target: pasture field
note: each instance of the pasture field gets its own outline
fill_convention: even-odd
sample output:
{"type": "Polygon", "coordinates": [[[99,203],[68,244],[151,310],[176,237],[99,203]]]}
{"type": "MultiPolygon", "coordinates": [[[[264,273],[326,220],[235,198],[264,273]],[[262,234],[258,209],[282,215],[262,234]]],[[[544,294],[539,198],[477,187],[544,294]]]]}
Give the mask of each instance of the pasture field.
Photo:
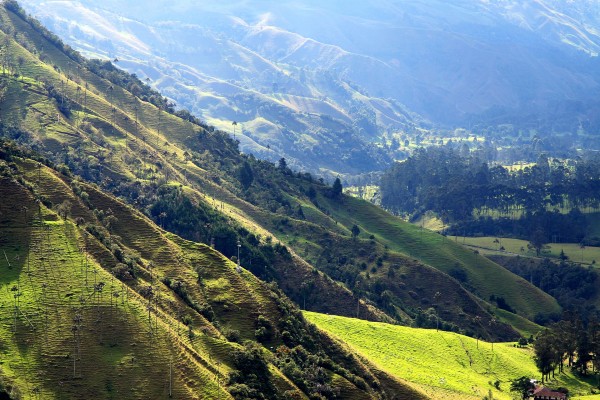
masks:
{"type": "MultiPolygon", "coordinates": [[[[480,399],[491,391],[494,399],[512,399],[514,395],[509,391],[510,380],[523,376],[540,379],[540,375],[535,366],[531,348],[517,348],[513,343],[491,343],[449,332],[438,331],[431,329],[420,329],[308,312],[304,312],[305,317],[320,328],[344,341],[353,349],[380,369],[408,382],[424,392],[433,399],[480,399]]],[[[573,395],[590,395],[593,382],[583,382],[568,372],[564,374],[557,374],[555,380],[549,383],[550,387],[566,386],[573,395]]]]}
{"type": "MultiPolygon", "coordinates": [[[[513,253],[517,255],[535,257],[535,250],[527,249],[528,241],[518,239],[487,237],[463,237],[449,236],[450,239],[469,246],[478,248],[482,253],[493,254],[500,254],[513,253]]],[[[569,259],[571,261],[589,265],[594,265],[600,261],[600,247],[586,246],[582,248],[578,243],[551,243],[546,245],[547,248],[542,251],[541,257],[560,258],[561,249],[569,259]]]]}

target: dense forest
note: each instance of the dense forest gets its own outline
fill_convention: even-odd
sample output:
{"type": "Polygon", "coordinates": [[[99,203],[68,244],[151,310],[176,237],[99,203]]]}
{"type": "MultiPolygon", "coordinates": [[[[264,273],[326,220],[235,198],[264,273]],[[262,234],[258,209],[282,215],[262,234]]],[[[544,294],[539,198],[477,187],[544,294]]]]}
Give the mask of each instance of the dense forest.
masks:
{"type": "MultiPolygon", "coordinates": [[[[492,259],[516,274],[527,280],[555,298],[564,309],[579,314],[585,320],[591,319],[600,315],[594,300],[600,291],[600,279],[598,271],[593,268],[583,267],[578,264],[563,260],[559,262],[545,258],[536,260],[526,257],[520,257],[492,256],[492,259]]],[[[540,315],[535,318],[535,322],[544,325],[559,319],[561,315],[540,315]]]]}
{"type": "Polygon", "coordinates": [[[429,210],[435,212],[446,222],[451,224],[450,234],[511,236],[529,239],[539,231],[544,235],[543,241],[596,243],[598,238],[588,237],[585,212],[598,210],[600,206],[600,156],[594,152],[569,160],[549,158],[542,153],[535,164],[512,169],[490,163],[478,152],[468,152],[449,146],[419,149],[405,161],[397,163],[385,173],[381,180],[382,205],[392,212],[416,218],[429,210]]]}

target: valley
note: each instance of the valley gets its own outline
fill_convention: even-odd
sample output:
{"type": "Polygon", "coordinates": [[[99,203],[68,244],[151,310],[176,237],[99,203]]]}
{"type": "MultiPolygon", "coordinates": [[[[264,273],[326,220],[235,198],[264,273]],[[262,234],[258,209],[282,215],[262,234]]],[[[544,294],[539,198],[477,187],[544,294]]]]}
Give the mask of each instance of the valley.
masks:
{"type": "Polygon", "coordinates": [[[105,1],[101,5],[87,0],[73,2],[68,7],[61,1],[23,0],[23,7],[85,56],[116,61],[118,66],[132,73],[193,114],[240,140],[240,150],[274,162],[284,156],[293,169],[311,172],[332,181],[339,175],[350,184],[376,184],[372,176],[421,145],[444,143],[466,134],[479,139],[493,139],[497,148],[519,147],[519,142],[534,132],[543,138],[548,151],[587,147],[596,148],[597,126],[595,91],[600,80],[595,65],[599,47],[598,14],[593,5],[565,6],[564,1],[540,1],[524,4],[507,2],[463,1],[453,5],[438,1],[409,2],[404,0],[371,2],[369,7],[353,2],[344,6],[341,14],[333,3],[326,5],[310,0],[303,7],[291,1],[211,5],[182,1],[175,6],[155,0],[141,15],[135,4],[105,1]]]}
{"type": "MultiPolygon", "coordinates": [[[[191,25],[184,27],[211,39],[222,53],[202,52],[202,68],[192,71],[176,57],[191,58],[193,40],[181,26],[156,19],[154,30],[134,19],[115,19],[121,24],[158,40],[164,32],[177,33],[177,47],[162,55],[166,64],[154,65],[158,74],[172,66],[191,75],[181,81],[134,70],[142,59],[153,60],[144,41],[123,35],[131,50],[105,55],[100,44],[83,53],[104,59],[87,59],[13,1],[0,2],[0,399],[159,398],[204,399],[347,399],[511,398],[510,383],[521,376],[540,377],[539,360],[545,333],[558,328],[565,318],[585,333],[576,350],[556,350],[550,364],[554,377],[550,384],[565,386],[575,396],[597,393],[598,337],[589,331],[598,305],[595,229],[594,158],[586,156],[568,163],[559,178],[577,188],[577,196],[558,184],[556,191],[564,197],[564,210],[553,216],[557,227],[570,226],[560,238],[582,234],[588,245],[565,244],[527,248],[533,240],[466,236],[458,218],[472,203],[461,209],[453,191],[429,192],[438,210],[385,208],[421,218],[428,214],[444,223],[441,233],[410,223],[372,203],[348,194],[348,178],[359,183],[353,194],[375,195],[378,177],[397,155],[423,155],[438,145],[476,160],[479,172],[493,147],[486,138],[461,131],[438,133],[426,120],[391,98],[369,97],[348,81],[327,77],[331,72],[303,69],[293,61],[305,52],[319,62],[355,57],[376,63],[375,55],[359,56],[335,46],[312,42],[268,26],[263,30],[241,20],[234,25],[237,42],[191,25]],[[274,83],[269,75],[254,82],[267,88],[244,87],[256,73],[230,61],[242,56],[288,77],[274,83]],[[226,80],[197,74],[213,62],[240,75],[226,80]],[[189,111],[174,104],[175,87],[179,96],[188,89],[196,94],[189,111]],[[295,43],[296,51],[276,55],[272,36],[295,43]],[[393,119],[397,131],[377,137],[382,121],[393,119]],[[370,107],[342,108],[347,94],[370,107]],[[574,358],[588,361],[562,371],[562,361],[574,358]],[[567,257],[560,265],[546,259],[562,249],[567,257]],[[257,100],[260,113],[241,111],[257,100]],[[303,70],[307,77],[302,86],[292,77],[303,70]],[[337,98],[330,91],[331,81],[341,84],[337,98]],[[229,108],[224,117],[207,113],[229,108]],[[574,211],[581,204],[589,209],[582,215],[574,211]],[[570,170],[586,171],[572,178],[570,170]]],[[[517,207],[500,195],[498,204],[475,204],[482,215],[538,218],[527,206],[517,207]]],[[[502,155],[531,157],[542,149],[533,135],[502,155]]],[[[61,17],[108,18],[100,8],[89,14],[82,1],[61,17]]],[[[513,172],[524,180],[542,164],[535,162],[513,172]]],[[[116,40],[122,35],[109,25],[104,34],[116,40]]],[[[213,26],[231,20],[214,16],[213,26]]],[[[508,225],[486,220],[496,230],[508,225]]],[[[551,158],[546,173],[560,164],[551,158]]],[[[471,189],[473,200],[485,197],[471,189]]],[[[97,30],[103,24],[87,20],[97,30]]],[[[47,12],[60,4],[51,1],[47,12]]],[[[561,147],[549,138],[546,145],[561,147]]],[[[426,202],[416,195],[409,201],[426,202]]],[[[555,195],[547,204],[559,204],[555,195]]]]}

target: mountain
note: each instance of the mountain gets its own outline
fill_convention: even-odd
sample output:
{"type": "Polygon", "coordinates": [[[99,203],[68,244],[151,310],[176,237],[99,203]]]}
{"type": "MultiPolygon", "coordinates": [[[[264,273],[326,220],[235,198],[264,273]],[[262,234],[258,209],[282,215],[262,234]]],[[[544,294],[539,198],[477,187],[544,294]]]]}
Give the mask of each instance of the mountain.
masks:
{"type": "MultiPolygon", "coordinates": [[[[0,245],[5,262],[0,267],[2,291],[0,297],[0,397],[10,399],[33,398],[208,398],[287,397],[303,398],[319,393],[330,398],[333,393],[360,399],[401,392],[405,398],[426,398],[421,394],[361,361],[332,338],[307,323],[297,309],[274,284],[266,284],[210,246],[187,241],[160,228],[146,216],[100,188],[73,175],[64,164],[58,165],[39,154],[43,151],[52,160],[59,152],[82,175],[108,180],[130,173],[146,173],[133,159],[135,152],[118,152],[112,146],[123,140],[125,149],[148,150],[144,142],[133,135],[147,130],[120,111],[110,112],[110,101],[117,103],[125,91],[85,69],[82,61],[32,20],[26,20],[16,4],[8,1],[0,7],[3,65],[1,77],[2,88],[0,166],[0,219],[0,245]],[[110,163],[98,163],[106,149],[115,154],[110,163]],[[3,29],[19,36],[19,44],[6,35],[3,29]],[[131,132],[111,123],[111,119],[131,128],[131,132]],[[88,170],[83,159],[96,164],[88,170]],[[68,74],[81,71],[77,77],[68,74]]],[[[154,163],[144,163],[176,175],[175,164],[160,153],[153,153],[154,163]]],[[[284,246],[262,244],[261,250],[284,254],[288,265],[294,264],[284,246]]],[[[164,115],[170,131],[189,126],[176,116],[164,115]]],[[[169,157],[181,150],[172,145],[169,157]]],[[[161,223],[166,223],[166,216],[159,215],[161,223]]],[[[210,219],[216,227],[220,218],[210,219]]]]}
{"type": "Polygon", "coordinates": [[[402,393],[403,398],[419,398],[424,395],[356,357],[352,351],[304,321],[297,307],[325,313],[462,332],[495,340],[515,339],[531,319],[561,312],[555,299],[501,266],[433,232],[421,230],[364,201],[346,196],[307,173],[292,172],[283,159],[278,165],[241,153],[230,135],[205,124],[184,110],[175,110],[167,99],[138,78],[102,61],[87,60],[29,16],[13,1],[5,1],[0,8],[0,51],[1,215],[0,242],[5,262],[1,262],[0,339],[2,389],[12,395],[77,398],[94,397],[137,398],[174,389],[180,397],[260,397],[258,393],[274,393],[270,397],[323,395],[367,398],[402,393]],[[489,303],[500,296],[518,316],[489,303]],[[94,368],[99,371],[93,385],[81,384],[94,368]]]}
{"type": "Polygon", "coordinates": [[[509,124],[517,132],[535,129],[541,136],[564,132],[595,132],[600,124],[597,117],[599,22],[596,2],[549,1],[500,1],[463,0],[458,2],[381,0],[364,5],[359,2],[266,2],[239,2],[214,5],[180,0],[173,2],[146,1],[143,17],[137,2],[74,2],[26,0],[24,6],[78,49],[91,56],[119,60],[120,67],[151,80],[149,84],[211,124],[233,133],[235,120],[242,150],[273,161],[284,156],[292,167],[331,177],[341,174],[347,178],[382,169],[394,158],[403,157],[406,150],[391,140],[418,134],[420,129],[466,127],[476,132],[509,124]]]}
{"type": "MultiPolygon", "coordinates": [[[[435,233],[418,229],[366,202],[333,193],[331,188],[306,173],[293,173],[283,162],[277,166],[240,153],[229,136],[204,125],[185,112],[160,109],[167,100],[141,82],[106,63],[86,60],[68,48],[33,20],[16,18],[5,22],[8,31],[18,29],[20,44],[5,38],[6,70],[2,94],[2,118],[5,135],[42,154],[58,165],[64,164],[71,172],[132,204],[166,229],[188,239],[211,244],[228,258],[237,257],[237,239],[241,242],[242,260],[254,274],[265,280],[275,280],[292,299],[316,311],[355,315],[356,292],[374,302],[360,307],[359,313],[370,318],[383,318],[375,303],[388,307],[388,317],[400,320],[414,318],[418,309],[435,294],[437,287],[424,285],[426,281],[437,280],[465,301],[473,312],[492,319],[482,305],[492,294],[504,296],[513,308],[526,317],[559,311],[556,302],[528,283],[496,265],[435,233]],[[462,285],[445,274],[461,269],[462,285]],[[422,288],[416,291],[402,289],[409,284],[422,288]],[[352,234],[354,224],[358,229],[358,236],[352,234]],[[407,281],[401,286],[395,276],[407,281]],[[490,284],[490,276],[496,276],[494,285],[490,284]],[[316,273],[314,267],[327,274],[316,273]],[[429,278],[421,277],[426,270],[429,278]]],[[[466,327],[473,324],[460,318],[462,310],[450,307],[446,318],[466,327]]]]}

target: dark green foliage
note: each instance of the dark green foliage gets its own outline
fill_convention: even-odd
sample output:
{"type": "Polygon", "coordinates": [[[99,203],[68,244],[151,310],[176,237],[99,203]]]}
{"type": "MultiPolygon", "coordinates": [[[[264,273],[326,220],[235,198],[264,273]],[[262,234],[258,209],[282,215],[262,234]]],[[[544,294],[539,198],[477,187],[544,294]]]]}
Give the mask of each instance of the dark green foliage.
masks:
{"type": "Polygon", "coordinates": [[[237,370],[230,374],[229,381],[230,386],[229,391],[235,399],[263,399],[274,398],[275,390],[271,382],[268,364],[262,349],[258,344],[251,342],[247,342],[244,347],[234,351],[233,356],[234,366],[237,370]]]}
{"type": "Polygon", "coordinates": [[[513,173],[501,166],[489,166],[479,153],[463,155],[451,146],[418,150],[404,162],[396,164],[381,178],[382,205],[395,212],[417,216],[429,210],[434,211],[446,221],[454,224],[447,233],[463,235],[509,236],[529,239],[539,230],[544,234],[543,241],[580,242],[584,239],[586,230],[586,218],[578,209],[585,208],[597,208],[600,203],[600,156],[593,154],[572,162],[572,166],[559,165],[550,167],[546,161],[513,173]],[[559,208],[568,207],[572,211],[567,214],[559,213],[559,208]],[[479,210],[483,214],[476,218],[472,217],[475,210],[479,210]],[[493,212],[500,213],[500,218],[484,214],[493,212]],[[553,207],[557,211],[547,211],[553,207]]]}
{"type": "Polygon", "coordinates": [[[240,168],[239,173],[239,178],[240,182],[244,188],[245,189],[247,189],[252,183],[254,179],[254,175],[252,169],[250,165],[247,161],[245,161],[240,168]]]}
{"type": "Polygon", "coordinates": [[[297,346],[291,349],[281,345],[277,350],[276,357],[276,364],[286,376],[294,382],[302,391],[306,393],[312,398],[335,398],[335,392],[331,385],[331,379],[328,373],[326,366],[331,368],[331,362],[321,356],[309,353],[301,346],[297,346]]]}
{"type": "Polygon", "coordinates": [[[189,306],[205,317],[209,321],[214,321],[215,317],[214,312],[209,304],[198,304],[189,294],[187,290],[184,282],[174,279],[166,277],[162,281],[170,288],[189,306]]]}
{"type": "Polygon", "coordinates": [[[52,85],[47,85],[46,88],[49,97],[53,98],[56,102],[57,106],[59,110],[64,116],[68,118],[71,116],[72,108],[72,103],[70,99],[61,92],[57,90],[57,88],[52,85]]]}
{"type": "Polygon", "coordinates": [[[597,360],[600,354],[600,324],[596,318],[586,322],[582,320],[575,314],[565,314],[564,318],[538,334],[533,345],[536,365],[542,374],[542,380],[549,378],[555,371],[562,372],[565,361],[582,375],[586,375],[591,361],[597,360]]]}
{"type": "Polygon", "coordinates": [[[466,283],[468,281],[468,277],[467,273],[464,268],[463,269],[460,265],[456,265],[458,266],[453,267],[448,273],[450,276],[462,283],[466,283]]]}
{"type": "Polygon", "coordinates": [[[360,233],[360,228],[355,224],[354,224],[351,229],[352,236],[355,240],[357,238],[360,233]]]}
{"type": "Polygon", "coordinates": [[[285,172],[287,169],[287,163],[285,159],[286,158],[280,158],[278,162],[278,168],[283,171],[285,172]]]}
{"type": "Polygon", "coordinates": [[[256,324],[255,336],[259,342],[264,343],[269,341],[273,338],[274,334],[274,329],[272,324],[264,315],[259,315],[257,319],[256,324]]]}
{"type": "Polygon", "coordinates": [[[331,189],[331,197],[335,198],[339,198],[342,194],[342,185],[340,180],[338,176],[335,180],[331,189]]]}
{"type": "Polygon", "coordinates": [[[547,241],[546,236],[542,230],[538,229],[531,235],[529,245],[527,246],[532,248],[536,251],[536,255],[539,256],[546,242],[547,241]]]}
{"type": "Polygon", "coordinates": [[[508,311],[515,314],[515,310],[511,307],[508,304],[505,299],[501,296],[492,295],[491,297],[490,295],[490,301],[495,302],[497,303],[498,308],[508,311]]]}
{"type": "Polygon", "coordinates": [[[164,228],[168,230],[173,231],[184,237],[200,240],[207,242],[210,240],[207,236],[209,232],[206,224],[210,222],[217,222],[219,219],[214,211],[200,204],[195,204],[185,195],[180,187],[170,186],[163,186],[157,191],[155,201],[149,206],[149,215],[164,228]]]}
{"type": "Polygon", "coordinates": [[[535,385],[531,381],[529,377],[524,376],[519,378],[512,381],[511,380],[510,391],[518,393],[522,399],[527,399],[529,396],[529,392],[535,388],[535,385]]]}
{"type": "Polygon", "coordinates": [[[537,211],[532,213],[526,212],[522,217],[515,219],[505,217],[495,218],[488,216],[482,216],[476,219],[461,221],[454,223],[445,231],[449,235],[462,235],[508,237],[520,238],[524,240],[531,240],[537,230],[544,235],[537,240],[543,244],[551,241],[567,243],[579,243],[583,241],[586,245],[597,245],[597,238],[585,237],[588,229],[588,217],[578,209],[574,209],[566,214],[557,211],[537,211]]]}
{"type": "Polygon", "coordinates": [[[555,298],[564,309],[575,310],[584,317],[592,316],[599,311],[589,302],[598,294],[600,280],[598,272],[594,269],[585,268],[578,265],[566,262],[557,263],[547,259],[532,263],[527,259],[520,258],[505,265],[508,269],[526,279],[555,298]]]}

